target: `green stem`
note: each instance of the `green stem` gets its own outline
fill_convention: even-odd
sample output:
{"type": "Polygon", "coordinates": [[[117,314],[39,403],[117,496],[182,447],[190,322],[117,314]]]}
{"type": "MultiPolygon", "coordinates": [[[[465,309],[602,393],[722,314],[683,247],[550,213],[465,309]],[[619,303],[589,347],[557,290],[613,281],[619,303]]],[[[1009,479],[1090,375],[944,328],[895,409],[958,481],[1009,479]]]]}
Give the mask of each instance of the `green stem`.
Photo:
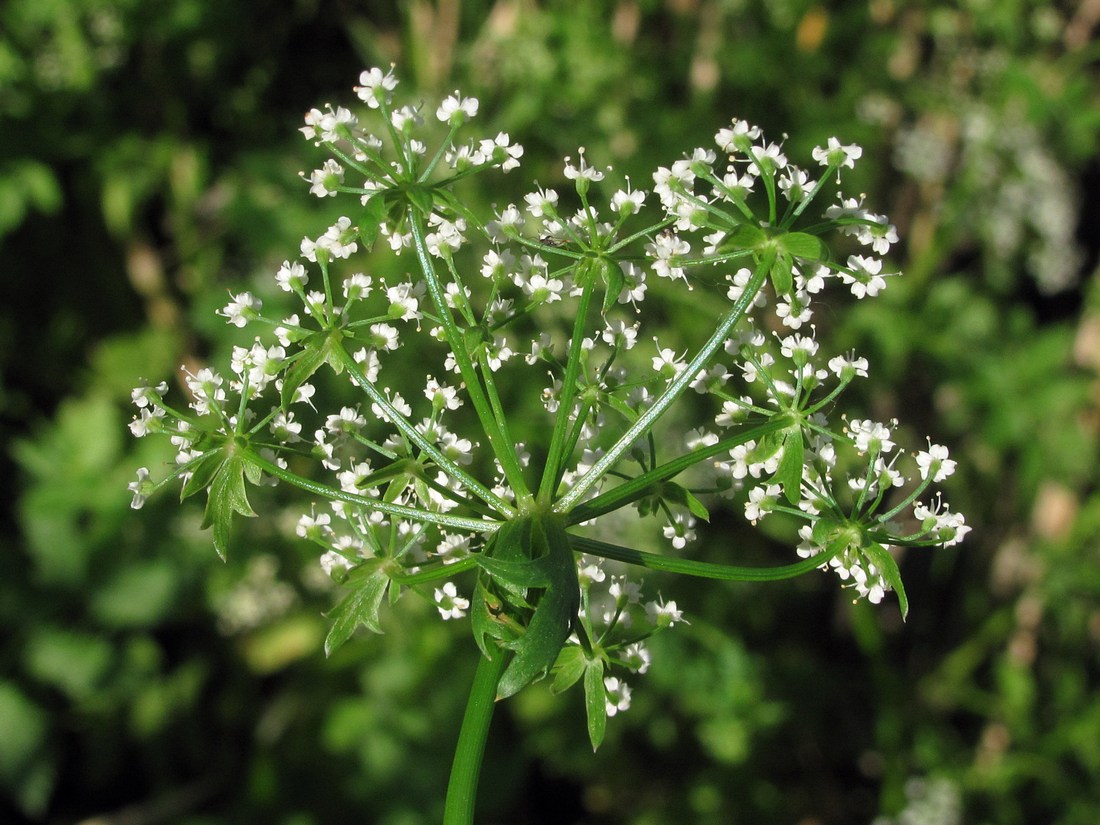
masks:
{"type": "Polygon", "coordinates": [[[765,282],[777,256],[777,249],[770,245],[762,255],[757,268],[741,296],[722,318],[716,330],[688,365],[668,386],[649,408],[645,410],[609,450],[572,488],[554,507],[555,512],[568,513],[580,500],[630,448],[639,437],[650,430],[656,422],[683,393],[716,352],[721,347],[732,330],[744,317],[765,282]]]}
{"type": "Polygon", "coordinates": [[[472,825],[473,821],[477,787],[489,727],[494,709],[498,684],[508,658],[503,651],[492,649],[492,659],[479,655],[479,662],[469,696],[459,736],[447,791],[443,825],[472,825]]]}
{"type": "Polygon", "coordinates": [[[244,459],[272,476],[292,485],[325,498],[347,502],[367,509],[418,522],[431,523],[454,529],[485,533],[494,531],[500,527],[498,522],[456,516],[383,501],[349,492],[313,481],[297,475],[249,451],[244,459]]]}
{"type": "Polygon", "coordinates": [[[344,347],[340,346],[335,353],[343,367],[355,382],[367,395],[370,400],[381,408],[389,421],[439,467],[468,491],[484,501],[501,515],[508,516],[514,513],[514,508],[459,467],[456,463],[445,456],[418,431],[413,424],[394,408],[393,404],[368,378],[354,358],[344,347]]]}
{"type": "Polygon", "coordinates": [[[463,335],[456,324],[448,306],[444,289],[437,275],[425,242],[421,219],[409,209],[409,226],[414,238],[414,247],[433,302],[439,314],[445,334],[465,383],[468,395],[495,455],[521,507],[530,502],[531,495],[523,477],[513,444],[506,441],[483,390],[481,379],[468,351],[463,335]]]}
{"type": "Polygon", "coordinates": [[[619,509],[649,493],[653,486],[670,479],[697,463],[772,432],[785,429],[791,425],[791,419],[781,416],[743,430],[712,445],[698,449],[652,469],[579,505],[568,514],[567,521],[569,525],[580,523],[619,509]]]}
{"type": "Polygon", "coordinates": [[[570,544],[575,551],[644,567],[648,569],[670,572],[704,578],[732,581],[777,581],[792,578],[824,565],[846,545],[841,544],[796,563],[775,567],[744,567],[660,556],[592,539],[569,534],[570,544]]]}
{"type": "Polygon", "coordinates": [[[563,454],[562,449],[568,430],[569,420],[574,408],[576,386],[581,366],[583,339],[589,307],[594,289],[592,272],[583,288],[576,314],[573,332],[569,349],[566,369],[559,398],[559,408],[543,473],[538,492],[538,500],[545,504],[549,503],[557,485],[559,470],[567,456],[563,454]]]}

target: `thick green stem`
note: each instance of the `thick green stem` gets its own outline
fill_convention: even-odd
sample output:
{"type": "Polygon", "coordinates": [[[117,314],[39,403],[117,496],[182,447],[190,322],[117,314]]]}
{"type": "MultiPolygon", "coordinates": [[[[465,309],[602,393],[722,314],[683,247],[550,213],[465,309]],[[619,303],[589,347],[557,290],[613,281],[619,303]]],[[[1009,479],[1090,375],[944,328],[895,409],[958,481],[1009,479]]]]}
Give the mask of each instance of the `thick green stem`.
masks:
{"type": "Polygon", "coordinates": [[[497,686],[508,659],[506,652],[490,648],[492,659],[479,655],[479,662],[469,696],[452,766],[447,792],[443,825],[472,825],[473,821],[477,788],[489,728],[496,700],[497,686]]]}

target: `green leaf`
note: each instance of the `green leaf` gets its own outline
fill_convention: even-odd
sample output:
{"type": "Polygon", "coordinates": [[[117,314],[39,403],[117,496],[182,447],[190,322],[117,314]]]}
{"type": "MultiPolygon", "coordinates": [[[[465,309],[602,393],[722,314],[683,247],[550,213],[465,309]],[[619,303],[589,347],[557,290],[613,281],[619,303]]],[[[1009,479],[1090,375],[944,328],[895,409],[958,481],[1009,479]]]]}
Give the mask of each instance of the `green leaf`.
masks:
{"type": "Polygon", "coordinates": [[[812,541],[820,547],[828,547],[830,543],[837,537],[842,527],[842,525],[830,517],[822,516],[815,521],[812,530],[812,541]]]}
{"type": "Polygon", "coordinates": [[[686,507],[692,515],[709,522],[709,512],[705,505],[688,489],[674,482],[666,481],[660,487],[660,496],[666,500],[686,507]]]}
{"type": "Polygon", "coordinates": [[[554,665],[555,676],[550,689],[552,693],[559,694],[573,686],[584,674],[586,670],[586,660],[584,652],[580,647],[570,646],[562,649],[554,665]]]}
{"type": "Polygon", "coordinates": [[[756,249],[768,240],[764,231],[757,226],[745,223],[740,225],[728,235],[722,247],[730,246],[736,249],[756,249]]]}
{"type": "Polygon", "coordinates": [[[579,586],[573,553],[566,533],[561,523],[553,519],[531,519],[532,550],[545,550],[537,556],[545,556],[551,583],[543,592],[523,636],[508,645],[517,652],[502,676],[498,688],[498,698],[504,698],[514,694],[541,675],[554,663],[569,634],[578,611],[580,600],[579,586]]]}
{"type": "Polygon", "coordinates": [[[433,204],[433,196],[431,190],[422,186],[410,186],[405,192],[408,202],[426,217],[432,212],[433,204]]]}
{"type": "Polygon", "coordinates": [[[523,588],[544,588],[550,585],[550,577],[546,570],[546,565],[542,559],[536,560],[526,559],[518,561],[508,561],[491,557],[481,553],[473,556],[480,567],[489,573],[494,580],[523,588]]]}
{"type": "Polygon", "coordinates": [[[259,486],[263,480],[263,471],[259,466],[249,459],[250,455],[246,452],[243,456],[244,475],[248,482],[255,486],[259,486]]]}
{"type": "Polygon", "coordinates": [[[788,501],[792,504],[797,504],[800,499],[804,457],[804,443],[800,427],[795,427],[787,431],[783,444],[783,454],[773,479],[777,483],[781,485],[788,501]]]}
{"type": "Polygon", "coordinates": [[[207,505],[202,524],[203,528],[212,527],[215,548],[221,558],[225,559],[228,553],[232,516],[233,512],[250,517],[256,515],[249,504],[245,489],[243,458],[235,454],[226,458],[218,469],[209,488],[207,505]]]}
{"type": "Polygon", "coordinates": [[[604,739],[606,728],[606,694],[603,680],[604,664],[601,659],[587,660],[584,676],[585,701],[588,731],[593,750],[596,751],[604,739]]]}
{"type": "Polygon", "coordinates": [[[779,239],[783,248],[791,256],[805,260],[816,261],[824,260],[826,256],[826,248],[822,241],[816,235],[800,232],[792,232],[784,235],[779,239]]]}
{"type": "Polygon", "coordinates": [[[369,252],[372,248],[380,231],[381,226],[386,220],[388,208],[384,195],[376,194],[366,203],[360,217],[358,225],[359,235],[365,250],[369,252]]]}
{"type": "Polygon", "coordinates": [[[598,264],[601,268],[601,276],[606,288],[603,301],[603,310],[605,314],[615,307],[625,284],[625,277],[622,269],[617,262],[601,258],[598,264]]]}
{"type": "Polygon", "coordinates": [[[353,591],[326,615],[333,623],[326,637],[324,645],[326,656],[329,656],[349,639],[358,626],[362,624],[374,633],[381,634],[382,630],[379,622],[379,610],[390,580],[385,571],[376,567],[368,576],[355,582],[353,591]]]}
{"type": "Polygon", "coordinates": [[[872,541],[867,541],[861,549],[868,559],[872,562],[882,575],[884,579],[897,594],[902,617],[905,621],[908,611],[908,602],[901,577],[900,570],[894,557],[881,545],[872,541]]]}
{"type": "Polygon", "coordinates": [[[208,487],[222,464],[224,454],[219,450],[212,450],[204,456],[198,459],[191,471],[191,475],[183,485],[181,491],[181,501],[208,487]]]}
{"type": "MultiPolygon", "coordinates": [[[[528,517],[505,522],[496,532],[482,555],[508,563],[520,563],[532,559],[531,542],[532,520],[528,517]]],[[[508,602],[518,607],[529,607],[526,598],[528,587],[510,582],[506,577],[494,582],[503,593],[508,602]]]]}
{"type": "Polygon", "coordinates": [[[291,404],[299,387],[309,379],[326,361],[328,355],[327,346],[310,343],[305,348],[284,375],[280,392],[280,399],[281,405],[284,410],[291,404]]]}
{"type": "Polygon", "coordinates": [[[775,292],[779,296],[789,295],[793,288],[793,273],[791,256],[785,251],[780,251],[770,271],[770,276],[775,292]]]}
{"type": "Polygon", "coordinates": [[[487,639],[495,639],[506,643],[514,641],[519,635],[518,628],[506,612],[503,600],[491,591],[479,577],[476,584],[470,610],[471,628],[476,643],[481,651],[487,658],[491,659],[487,639]]]}

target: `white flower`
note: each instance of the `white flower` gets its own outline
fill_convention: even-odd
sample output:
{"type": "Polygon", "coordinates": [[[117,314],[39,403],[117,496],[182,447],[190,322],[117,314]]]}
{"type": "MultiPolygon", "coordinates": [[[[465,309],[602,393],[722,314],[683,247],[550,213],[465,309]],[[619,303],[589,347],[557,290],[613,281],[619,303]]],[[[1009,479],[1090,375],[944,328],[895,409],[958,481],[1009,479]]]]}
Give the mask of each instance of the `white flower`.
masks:
{"type": "Polygon", "coordinates": [[[325,428],[331,434],[354,432],[366,424],[366,419],[355,407],[341,407],[339,414],[327,416],[325,428]]]}
{"type": "Polygon", "coordinates": [[[522,288],[531,296],[533,303],[551,303],[561,300],[565,285],[562,280],[555,278],[548,278],[540,273],[532,275],[522,288]]]}
{"type": "Polygon", "coordinates": [[[641,597],[641,582],[632,581],[623,576],[613,577],[608,589],[609,594],[617,603],[628,604],[639,604],[641,597]]]}
{"type": "Polygon", "coordinates": [[[771,512],[777,503],[781,490],[780,486],[775,484],[755,487],[749,491],[749,500],[745,506],[746,517],[753,523],[771,512]]]}
{"type": "Polygon", "coordinates": [[[371,344],[375,349],[387,351],[392,351],[398,348],[399,331],[391,325],[382,323],[377,324],[372,324],[369,328],[371,344]]]}
{"type": "Polygon", "coordinates": [[[609,346],[618,346],[625,350],[630,350],[635,346],[640,325],[636,323],[629,325],[621,319],[607,320],[607,325],[601,333],[602,338],[609,346]]]}
{"type": "Polygon", "coordinates": [[[224,308],[217,311],[218,314],[226,318],[228,323],[240,328],[244,327],[249,321],[256,318],[262,307],[262,302],[248,291],[235,295],[231,295],[231,300],[224,308]]]}
{"type": "Polygon", "coordinates": [[[672,516],[672,520],[663,528],[664,537],[671,540],[673,547],[678,550],[682,549],[690,542],[695,540],[696,534],[694,529],[695,519],[690,515],[677,513],[672,516]]]}
{"type": "Polygon", "coordinates": [[[465,120],[475,117],[478,111],[479,103],[477,99],[472,97],[462,98],[457,89],[454,94],[445,98],[436,111],[436,118],[442,122],[452,125],[460,124],[465,120]]]}
{"type": "Polygon", "coordinates": [[[866,378],[868,375],[867,371],[869,366],[867,359],[862,357],[856,358],[853,352],[846,356],[837,356],[831,359],[828,363],[829,368],[839,378],[843,380],[857,376],[866,378]]]}
{"type": "Polygon", "coordinates": [[[733,154],[737,152],[747,153],[753,142],[759,139],[761,135],[761,131],[759,127],[751,125],[746,121],[734,119],[730,127],[721,129],[715,134],[715,142],[726,154],[733,154]]]}
{"type": "MultiPolygon", "coordinates": [[[[681,373],[687,367],[687,362],[683,360],[682,356],[676,355],[675,351],[670,348],[660,348],[658,343],[658,355],[652,358],[652,367],[654,371],[659,373],[661,376],[670,380],[681,373]]],[[[657,343],[656,339],[653,340],[657,343]]]]}
{"type": "Polygon", "coordinates": [[[566,178],[573,180],[578,181],[578,189],[582,184],[582,182],[597,182],[602,181],[604,177],[604,173],[593,167],[586,165],[584,154],[585,150],[583,146],[578,149],[578,162],[576,166],[573,165],[570,157],[565,158],[566,163],[564,169],[564,174],[566,178]]]}
{"type": "Polygon", "coordinates": [[[149,481],[150,474],[148,468],[142,467],[137,470],[137,476],[136,480],[128,484],[128,490],[134,495],[131,504],[132,509],[141,509],[148,495],[152,485],[149,481]]]}
{"type": "Polygon", "coordinates": [[[553,217],[556,213],[556,208],[558,201],[558,193],[554,190],[550,189],[544,190],[540,186],[536,192],[525,195],[524,198],[527,204],[527,211],[534,217],[553,217]]]}
{"type": "Polygon", "coordinates": [[[622,653],[622,657],[627,668],[636,673],[643,674],[647,672],[652,661],[652,655],[648,648],[641,642],[637,642],[626,647],[622,653]]]}
{"type": "Polygon", "coordinates": [[[829,137],[827,147],[816,147],[812,152],[812,157],[823,166],[835,165],[838,169],[843,167],[854,168],[854,161],[862,157],[862,148],[857,145],[842,145],[836,137],[829,137]]]}
{"type": "Polygon", "coordinates": [[[612,197],[610,207],[612,211],[624,217],[637,213],[641,208],[644,203],[645,197],[645,192],[641,190],[631,190],[628,185],[627,190],[619,190],[614,193],[612,197]]]}
{"type": "Polygon", "coordinates": [[[320,556],[320,564],[325,574],[331,576],[335,570],[350,570],[355,565],[342,554],[335,551],[329,551],[320,556]]]}
{"type": "Polygon", "coordinates": [[[505,172],[518,168],[520,164],[519,159],[523,154],[523,147],[518,144],[512,144],[508,134],[501,131],[494,140],[482,139],[479,145],[479,152],[486,157],[487,161],[498,166],[505,172]]]}
{"type": "Polygon", "coordinates": [[[310,177],[311,186],[310,193],[318,197],[335,196],[339,187],[344,181],[344,168],[334,160],[330,159],[325,161],[321,168],[313,171],[310,177]]]}
{"type": "Polygon", "coordinates": [[[449,385],[441,384],[432,376],[428,376],[424,392],[425,396],[432,404],[434,410],[454,410],[459,408],[463,402],[458,396],[457,390],[449,385]]]}
{"type": "Polygon", "coordinates": [[[938,483],[943,481],[955,472],[957,463],[949,458],[949,453],[947,447],[929,442],[929,450],[917,452],[916,459],[922,479],[928,479],[932,474],[932,481],[938,483]]]}
{"type": "Polygon", "coordinates": [[[605,707],[607,716],[611,717],[620,712],[628,710],[631,703],[631,689],[627,684],[616,677],[605,677],[604,681],[605,691],[605,707]]]}
{"type": "Polygon", "coordinates": [[[852,419],[848,423],[846,428],[858,451],[863,454],[875,451],[885,453],[889,452],[894,448],[894,443],[891,438],[892,434],[890,430],[886,425],[869,420],[852,419]]]}
{"type": "Polygon", "coordinates": [[[300,263],[296,262],[284,261],[280,268],[276,274],[276,281],[282,290],[288,292],[294,291],[295,288],[300,289],[306,285],[309,279],[306,270],[300,263]]]}
{"type": "Polygon", "coordinates": [[[296,529],[296,532],[299,537],[311,539],[319,539],[325,536],[331,535],[332,531],[330,527],[331,522],[331,518],[326,512],[315,516],[304,514],[299,518],[296,529]]]}
{"type": "Polygon", "coordinates": [[[778,183],[780,190],[784,192],[789,201],[796,203],[806,199],[817,182],[809,180],[807,173],[798,167],[790,166],[780,178],[778,183]]]}
{"type": "Polygon", "coordinates": [[[850,286],[852,294],[861,299],[867,296],[875,297],[886,285],[884,277],[879,274],[882,267],[882,260],[858,255],[850,255],[847,262],[848,270],[840,270],[838,274],[842,281],[850,286]]]}
{"type": "Polygon", "coordinates": [[[372,68],[362,72],[359,79],[361,85],[354,88],[359,97],[371,108],[379,108],[380,104],[389,102],[392,92],[396,87],[398,82],[391,67],[390,71],[385,74],[378,68],[372,68]]]}
{"type": "Polygon", "coordinates": [[[749,164],[749,170],[757,175],[764,174],[764,169],[776,170],[785,168],[787,164],[787,159],[778,144],[773,143],[766,146],[753,146],[751,150],[752,160],[749,164]]]}
{"type": "Polygon", "coordinates": [[[458,596],[456,585],[452,582],[446,582],[443,587],[434,589],[434,600],[441,617],[445,620],[456,619],[464,617],[470,605],[469,599],[458,596]]]}
{"type": "Polygon", "coordinates": [[[372,290],[372,279],[368,276],[362,273],[355,273],[350,276],[343,282],[342,289],[344,296],[349,302],[361,299],[368,296],[372,290]]]}
{"type": "Polygon", "coordinates": [[[661,628],[670,627],[678,622],[684,621],[682,611],[678,609],[675,601],[666,602],[662,600],[648,602],[645,606],[645,612],[650,623],[655,627],[661,628]]]}

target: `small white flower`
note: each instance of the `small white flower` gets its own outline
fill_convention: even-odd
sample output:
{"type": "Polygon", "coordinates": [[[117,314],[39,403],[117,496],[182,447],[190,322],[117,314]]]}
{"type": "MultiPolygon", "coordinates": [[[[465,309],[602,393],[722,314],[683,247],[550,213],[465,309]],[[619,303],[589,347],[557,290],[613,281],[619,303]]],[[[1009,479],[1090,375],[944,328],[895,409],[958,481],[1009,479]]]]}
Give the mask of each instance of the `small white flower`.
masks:
{"type": "Polygon", "coordinates": [[[862,357],[856,358],[852,352],[847,356],[836,356],[828,362],[829,369],[841,380],[850,379],[856,376],[864,378],[868,377],[868,360],[862,357]]]}
{"type": "Polygon", "coordinates": [[[862,157],[862,148],[855,144],[847,145],[842,145],[836,137],[830,137],[826,147],[816,147],[812,152],[812,157],[823,166],[835,165],[838,169],[843,167],[854,168],[854,161],[862,157]]]}
{"type": "Polygon", "coordinates": [[[882,260],[858,255],[850,255],[847,262],[848,270],[839,270],[838,275],[844,283],[850,286],[852,294],[861,299],[867,296],[875,297],[886,285],[886,281],[880,273],[882,266],[882,260]]]}
{"type": "Polygon", "coordinates": [[[256,317],[262,308],[262,302],[248,291],[235,295],[231,295],[231,301],[216,313],[226,318],[228,323],[240,328],[244,327],[248,322],[256,317]]]}
{"type": "Polygon", "coordinates": [[[442,122],[452,125],[461,124],[464,120],[474,118],[478,111],[479,101],[472,97],[462,98],[457,89],[454,94],[445,98],[436,111],[436,118],[442,122]]]}
{"type": "Polygon", "coordinates": [[[359,80],[361,85],[354,88],[359,97],[371,108],[379,108],[380,104],[388,103],[392,92],[396,87],[398,82],[391,69],[385,75],[380,68],[371,68],[361,73],[359,80]]]}
{"type": "Polygon", "coordinates": [[[463,404],[462,399],[458,397],[458,391],[453,387],[439,383],[433,376],[428,376],[424,392],[425,396],[432,404],[434,410],[456,410],[463,404]]]}
{"type": "Polygon", "coordinates": [[[434,600],[441,617],[445,620],[457,619],[465,616],[470,604],[469,600],[458,595],[456,585],[452,582],[446,582],[443,587],[434,589],[434,600]]]}
{"type": "Polygon", "coordinates": [[[868,420],[852,419],[848,423],[846,428],[858,451],[863,454],[875,451],[886,453],[891,451],[895,445],[891,438],[892,434],[890,429],[884,424],[868,420]]]}
{"type": "Polygon", "coordinates": [[[749,500],[745,506],[746,517],[753,523],[770,513],[778,502],[781,489],[779,485],[773,484],[755,487],[749,491],[749,500]]]}
{"type": "Polygon", "coordinates": [[[690,542],[696,540],[696,533],[694,529],[695,519],[690,515],[675,513],[670,521],[663,529],[664,537],[670,540],[675,549],[681,550],[690,542]]]}
{"type": "Polygon", "coordinates": [[[278,284],[283,291],[290,292],[296,289],[302,289],[308,282],[309,278],[304,266],[297,262],[284,261],[280,268],[276,274],[276,280],[278,284]]]}
{"type": "Polygon", "coordinates": [[[605,691],[605,707],[608,718],[614,716],[618,713],[628,710],[631,704],[631,689],[627,684],[616,677],[605,677],[604,681],[605,691]]]}
{"type": "Polygon", "coordinates": [[[131,504],[132,509],[141,509],[150,491],[152,485],[149,481],[150,474],[148,468],[142,467],[137,469],[136,480],[128,484],[128,490],[134,495],[131,504]]]}
{"type": "Polygon", "coordinates": [[[645,192],[641,190],[630,190],[628,181],[628,188],[625,190],[619,190],[614,193],[612,197],[610,207],[612,211],[624,217],[638,213],[645,202],[645,192]]]}
{"type": "Polygon", "coordinates": [[[929,450],[917,452],[916,459],[922,479],[928,479],[932,474],[932,481],[938,483],[943,481],[955,472],[957,463],[949,458],[949,452],[947,447],[929,442],[929,450]]]}
{"type": "Polygon", "coordinates": [[[527,194],[524,198],[527,205],[527,211],[534,217],[553,217],[556,213],[556,208],[558,201],[558,193],[554,190],[550,189],[544,190],[540,186],[536,192],[527,194]]]}
{"type": "Polygon", "coordinates": [[[565,158],[566,163],[564,169],[564,174],[566,178],[576,181],[579,189],[586,182],[597,182],[602,181],[605,174],[594,167],[587,166],[584,155],[585,150],[583,146],[578,149],[578,164],[574,166],[570,157],[565,158]]]}
{"type": "Polygon", "coordinates": [[[639,674],[645,674],[648,670],[652,661],[652,655],[648,648],[642,643],[638,642],[628,646],[623,650],[622,657],[627,667],[632,671],[639,674]]]}
{"type": "Polygon", "coordinates": [[[324,162],[321,168],[313,171],[310,176],[311,187],[309,192],[318,197],[326,197],[335,196],[344,179],[344,168],[334,160],[330,159],[324,162]]]}
{"type": "Polygon", "coordinates": [[[368,276],[362,273],[355,273],[349,277],[343,282],[342,289],[345,299],[351,302],[367,297],[372,292],[372,279],[368,276]]]}
{"type": "Polygon", "coordinates": [[[645,606],[645,612],[650,623],[655,627],[661,628],[673,626],[677,622],[685,621],[680,610],[678,609],[675,601],[666,602],[662,600],[648,602],[645,606]]]}
{"type": "Polygon", "coordinates": [[[350,570],[355,565],[342,554],[335,551],[328,551],[320,557],[320,564],[325,574],[331,576],[335,570],[350,570]]]}

